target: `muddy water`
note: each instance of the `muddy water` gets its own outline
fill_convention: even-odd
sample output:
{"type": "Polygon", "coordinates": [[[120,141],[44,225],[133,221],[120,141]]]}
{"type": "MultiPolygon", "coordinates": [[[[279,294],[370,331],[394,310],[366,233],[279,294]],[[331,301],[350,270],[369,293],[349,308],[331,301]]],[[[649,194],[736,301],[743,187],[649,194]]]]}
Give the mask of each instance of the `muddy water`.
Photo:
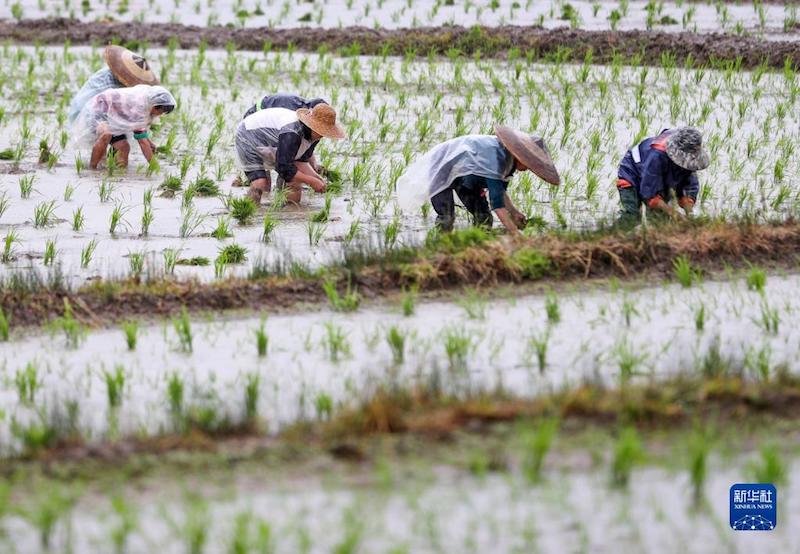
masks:
{"type": "Polygon", "coordinates": [[[326,396],[336,405],[359,401],[378,384],[395,383],[406,386],[438,379],[457,394],[501,386],[527,397],[587,381],[618,384],[622,370],[640,380],[701,371],[707,357],[721,356],[731,367],[755,378],[782,365],[790,372],[800,371],[800,327],[797,323],[796,277],[769,277],[763,297],[739,280],[685,288],[673,285],[638,290],[516,297],[513,289],[498,291],[498,298],[488,299],[477,293],[465,293],[459,303],[421,303],[412,317],[403,317],[399,306],[365,309],[347,315],[328,311],[269,316],[268,307],[253,317],[223,321],[192,320],[192,352],[186,352],[171,321],[141,327],[135,351],[128,351],[121,329],[91,331],[77,347],[70,347],[61,331],[46,332],[0,344],[0,398],[7,417],[0,425],[0,443],[6,454],[18,450],[20,442],[10,436],[10,421],[33,423],[41,412],[63,418],[69,402],[78,403],[77,425],[90,441],[108,438],[113,428],[105,375],[118,369],[125,375],[122,401],[115,422],[118,433],[159,433],[172,427],[167,381],[175,375],[184,385],[186,406],[209,406],[236,421],[244,416],[246,385],[251,374],[259,377],[258,412],[273,432],[301,418],[318,418],[317,399],[326,396]],[[16,379],[29,367],[35,368],[37,387],[33,404],[23,403],[16,379]],[[269,343],[266,356],[258,357],[255,338],[263,317],[269,343]],[[393,349],[388,339],[392,327],[403,340],[393,349]]]}
{"type": "MultiPolygon", "coordinates": [[[[682,466],[669,467],[647,466],[635,469],[627,492],[610,488],[607,467],[564,470],[553,452],[545,466],[543,483],[532,485],[516,470],[479,476],[424,457],[414,462],[385,462],[364,468],[333,466],[325,462],[301,465],[289,472],[267,468],[241,468],[234,472],[184,473],[180,478],[138,479],[106,490],[90,485],[79,499],[71,515],[71,538],[66,532],[66,517],[55,526],[53,545],[60,552],[70,543],[77,554],[109,550],[112,531],[120,525],[109,505],[110,494],[123,498],[137,518],[128,540],[129,552],[187,553],[191,537],[205,530],[204,552],[226,552],[235,537],[243,534],[235,527],[237,515],[250,514],[252,528],[258,521],[270,525],[270,542],[275,552],[331,552],[347,542],[358,552],[544,552],[665,552],[710,553],[795,552],[800,546],[794,523],[800,515],[800,469],[791,464],[786,484],[779,484],[778,526],[771,532],[733,532],[728,525],[728,489],[733,483],[748,482],[754,453],[744,452],[732,459],[711,458],[702,501],[694,501],[687,473],[682,466]]],[[[38,536],[31,524],[14,515],[5,518],[4,526],[17,552],[40,553],[38,536]]],[[[35,494],[24,498],[24,504],[35,503],[35,494]]]]}

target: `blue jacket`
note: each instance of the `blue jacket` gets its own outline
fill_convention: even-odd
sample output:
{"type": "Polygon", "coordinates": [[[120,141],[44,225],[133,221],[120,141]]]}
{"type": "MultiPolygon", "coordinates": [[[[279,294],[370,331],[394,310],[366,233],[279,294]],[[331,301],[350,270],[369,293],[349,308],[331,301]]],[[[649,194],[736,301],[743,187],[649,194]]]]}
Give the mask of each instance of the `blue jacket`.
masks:
{"type": "Polygon", "coordinates": [[[617,186],[621,188],[633,186],[642,200],[650,206],[658,197],[667,202],[671,200],[673,190],[682,205],[695,202],[699,191],[699,183],[694,172],[682,168],[673,162],[666,153],[666,141],[670,133],[670,129],[664,129],[658,136],[645,139],[626,153],[619,165],[617,186]],[[638,150],[638,155],[634,158],[634,150],[638,150]]]}

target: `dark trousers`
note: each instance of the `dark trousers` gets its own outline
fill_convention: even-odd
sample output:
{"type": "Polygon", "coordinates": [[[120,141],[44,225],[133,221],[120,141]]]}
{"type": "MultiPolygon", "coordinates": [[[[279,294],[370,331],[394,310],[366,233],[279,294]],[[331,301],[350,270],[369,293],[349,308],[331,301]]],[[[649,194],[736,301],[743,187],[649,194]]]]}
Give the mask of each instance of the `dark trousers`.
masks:
{"type": "MultiPolygon", "coordinates": [[[[625,226],[632,226],[638,224],[641,220],[641,207],[643,200],[634,187],[618,187],[618,191],[620,196],[621,208],[619,213],[618,224],[625,226]]],[[[653,210],[648,207],[647,212],[648,221],[653,222],[664,222],[667,218],[663,211],[653,210]]]]}
{"type": "Polygon", "coordinates": [[[437,214],[436,226],[443,231],[452,231],[455,220],[455,205],[454,192],[472,217],[474,225],[492,227],[493,219],[485,193],[486,189],[485,178],[474,175],[468,175],[454,180],[451,186],[432,197],[430,202],[437,214]]]}

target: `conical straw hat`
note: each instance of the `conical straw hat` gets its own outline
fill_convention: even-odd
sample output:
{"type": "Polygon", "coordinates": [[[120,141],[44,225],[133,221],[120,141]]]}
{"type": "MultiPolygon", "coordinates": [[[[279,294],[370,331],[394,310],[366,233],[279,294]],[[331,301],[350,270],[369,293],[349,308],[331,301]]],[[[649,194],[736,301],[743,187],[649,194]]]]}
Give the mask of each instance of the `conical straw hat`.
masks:
{"type": "Polygon", "coordinates": [[[342,139],[346,137],[345,131],[336,121],[336,112],[332,107],[327,104],[322,103],[315,106],[311,109],[305,108],[301,108],[296,111],[299,120],[323,137],[337,139],[342,139]]]}
{"type": "Polygon", "coordinates": [[[520,132],[505,126],[496,124],[495,133],[502,145],[521,163],[544,181],[554,185],[560,185],[560,177],[542,139],[538,137],[520,132]]]}
{"type": "Polygon", "coordinates": [[[149,85],[156,85],[159,81],[155,74],[151,69],[146,59],[122,47],[113,45],[108,45],[104,52],[104,58],[106,63],[114,75],[121,83],[127,87],[135,86],[140,84],[149,85]]]}

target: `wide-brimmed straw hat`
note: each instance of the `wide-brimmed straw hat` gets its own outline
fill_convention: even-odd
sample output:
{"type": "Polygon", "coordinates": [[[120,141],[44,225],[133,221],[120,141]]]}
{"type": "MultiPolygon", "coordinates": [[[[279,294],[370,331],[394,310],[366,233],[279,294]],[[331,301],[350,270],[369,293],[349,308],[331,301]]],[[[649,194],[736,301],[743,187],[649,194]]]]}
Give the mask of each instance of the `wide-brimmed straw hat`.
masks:
{"type": "Polygon", "coordinates": [[[330,105],[322,103],[315,106],[311,109],[305,108],[301,108],[296,111],[299,120],[314,131],[323,137],[335,139],[342,139],[346,137],[345,131],[336,121],[336,112],[330,105]]]}
{"type": "Polygon", "coordinates": [[[547,148],[541,138],[518,131],[505,126],[496,124],[494,127],[496,136],[502,145],[521,163],[544,181],[554,185],[560,185],[560,177],[547,148]]]}
{"type": "Polygon", "coordinates": [[[666,153],[671,160],[680,167],[690,171],[696,171],[704,169],[708,167],[710,163],[710,156],[703,146],[701,133],[697,129],[690,127],[681,127],[670,133],[666,143],[666,153]]]}
{"type": "Polygon", "coordinates": [[[157,85],[159,81],[157,77],[150,67],[146,59],[122,47],[114,45],[108,45],[104,52],[104,60],[116,78],[126,87],[130,87],[142,84],[145,85],[157,85]]]}

